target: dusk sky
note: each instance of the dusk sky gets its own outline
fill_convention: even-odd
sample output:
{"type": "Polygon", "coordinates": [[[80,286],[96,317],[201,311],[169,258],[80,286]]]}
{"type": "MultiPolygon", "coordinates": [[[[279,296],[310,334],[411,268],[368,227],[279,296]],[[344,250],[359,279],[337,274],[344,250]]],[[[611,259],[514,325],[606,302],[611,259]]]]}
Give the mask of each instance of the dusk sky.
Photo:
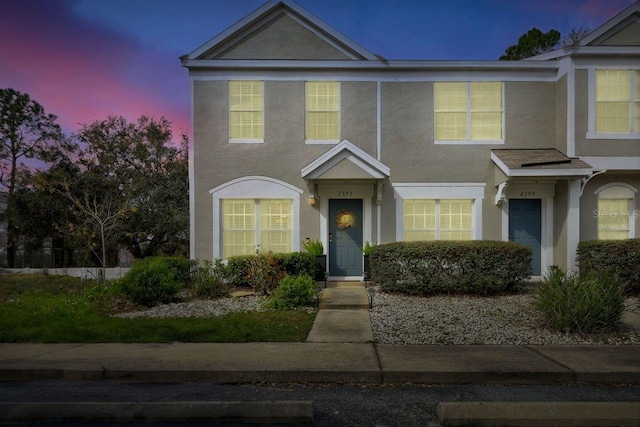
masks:
{"type": "MultiPolygon", "coordinates": [[[[80,124],[104,119],[109,115],[122,115],[132,121],[141,115],[164,116],[172,122],[177,141],[181,131],[190,131],[189,91],[187,70],[181,67],[179,57],[194,50],[266,2],[262,0],[0,0],[0,88],[10,87],[27,94],[44,106],[47,113],[55,114],[67,134],[78,131],[80,124]]],[[[366,49],[389,59],[496,59],[523,34],[534,26],[546,32],[553,28],[565,34],[573,28],[587,27],[593,30],[632,4],[636,0],[297,0],[299,5],[366,49]]]]}

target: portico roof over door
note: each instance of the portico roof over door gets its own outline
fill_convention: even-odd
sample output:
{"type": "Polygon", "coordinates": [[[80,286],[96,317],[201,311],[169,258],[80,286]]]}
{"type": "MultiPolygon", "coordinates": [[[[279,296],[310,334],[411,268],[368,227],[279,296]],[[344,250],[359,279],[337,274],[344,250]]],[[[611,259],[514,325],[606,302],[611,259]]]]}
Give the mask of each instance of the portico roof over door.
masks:
{"type": "Polygon", "coordinates": [[[348,180],[352,182],[377,182],[377,199],[379,204],[382,197],[382,183],[390,176],[390,168],[347,140],[344,140],[303,168],[300,173],[307,183],[311,193],[315,195],[315,187],[319,180],[324,183],[348,180]]]}

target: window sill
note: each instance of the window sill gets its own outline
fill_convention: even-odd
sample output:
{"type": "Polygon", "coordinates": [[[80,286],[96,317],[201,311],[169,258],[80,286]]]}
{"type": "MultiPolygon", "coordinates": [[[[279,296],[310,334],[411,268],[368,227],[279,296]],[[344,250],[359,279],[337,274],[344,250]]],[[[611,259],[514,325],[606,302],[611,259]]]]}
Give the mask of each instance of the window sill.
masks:
{"type": "Polygon", "coordinates": [[[504,145],[504,140],[435,140],[434,143],[436,145],[504,145]]]}
{"type": "Polygon", "coordinates": [[[613,140],[636,140],[640,139],[640,133],[621,133],[623,132],[618,133],[610,132],[606,133],[602,132],[597,132],[589,131],[586,135],[586,139],[590,139],[613,140]]]}
{"type": "Polygon", "coordinates": [[[310,145],[335,145],[339,143],[341,141],[337,140],[305,140],[305,144],[310,145]]]}
{"type": "Polygon", "coordinates": [[[261,139],[230,139],[229,142],[231,144],[263,144],[265,140],[261,139]]]}

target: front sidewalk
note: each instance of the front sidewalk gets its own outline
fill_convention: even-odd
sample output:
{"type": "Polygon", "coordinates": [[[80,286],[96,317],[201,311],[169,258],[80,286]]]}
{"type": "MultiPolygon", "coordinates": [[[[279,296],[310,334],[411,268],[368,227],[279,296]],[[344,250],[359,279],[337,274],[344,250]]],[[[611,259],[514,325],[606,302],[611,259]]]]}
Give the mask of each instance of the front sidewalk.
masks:
{"type": "Polygon", "coordinates": [[[178,381],[206,381],[220,383],[294,382],[335,383],[490,384],[640,384],[640,346],[415,346],[377,345],[369,343],[270,343],[216,344],[212,343],[106,344],[25,344],[0,344],[0,381],[59,380],[123,380],[167,382],[178,381]]]}

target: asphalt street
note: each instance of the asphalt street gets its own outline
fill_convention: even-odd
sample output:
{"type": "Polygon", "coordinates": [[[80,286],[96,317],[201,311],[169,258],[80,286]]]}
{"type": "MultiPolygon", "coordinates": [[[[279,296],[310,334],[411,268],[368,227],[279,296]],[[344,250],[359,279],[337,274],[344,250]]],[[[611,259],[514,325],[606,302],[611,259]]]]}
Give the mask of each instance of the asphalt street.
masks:
{"type": "MultiPolygon", "coordinates": [[[[240,401],[248,402],[286,400],[312,400],[314,409],[314,426],[439,426],[435,408],[439,402],[467,402],[474,401],[497,402],[636,402],[640,393],[640,386],[619,385],[615,386],[588,386],[584,385],[560,386],[531,385],[491,386],[476,385],[462,386],[394,385],[290,384],[264,384],[224,385],[200,382],[178,383],[154,383],[99,381],[33,381],[29,382],[0,382],[0,401],[5,402],[185,402],[240,401]]],[[[84,423],[71,424],[67,422],[40,422],[39,426],[88,425],[84,423]]],[[[144,422],[139,425],[163,426],[175,424],[144,422]]],[[[95,423],[101,426],[120,425],[115,423],[95,423]]],[[[19,422],[4,425],[19,426],[19,422]]],[[[235,424],[217,424],[229,427],[235,424]]],[[[185,420],[179,424],[187,424],[190,420],[185,420]]]]}

